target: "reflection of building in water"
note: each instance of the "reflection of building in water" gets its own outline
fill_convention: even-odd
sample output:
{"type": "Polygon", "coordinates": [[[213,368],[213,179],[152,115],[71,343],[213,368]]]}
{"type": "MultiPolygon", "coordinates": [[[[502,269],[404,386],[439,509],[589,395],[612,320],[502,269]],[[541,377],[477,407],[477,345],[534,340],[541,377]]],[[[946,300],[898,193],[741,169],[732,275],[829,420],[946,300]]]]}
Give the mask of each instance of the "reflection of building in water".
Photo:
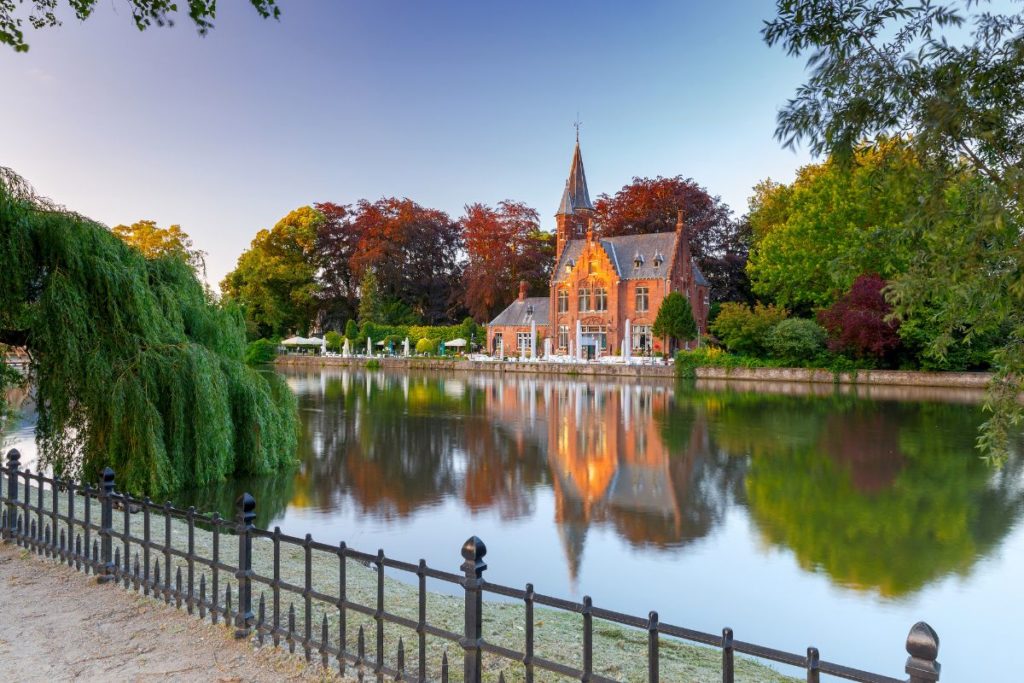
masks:
{"type": "MultiPolygon", "coordinates": [[[[672,391],[662,387],[523,378],[475,379],[472,383],[485,395],[488,422],[503,434],[510,459],[538,451],[546,455],[555,502],[555,519],[573,579],[578,573],[588,531],[592,525],[611,525],[617,534],[637,546],[673,548],[705,536],[721,518],[740,486],[744,464],[740,458],[711,457],[704,414],[675,405],[672,391]]],[[[466,482],[466,499],[474,508],[488,503],[489,479],[481,473],[481,478],[466,482]]]]}
{"type": "Polygon", "coordinates": [[[549,423],[547,456],[553,475],[553,486],[556,502],[556,520],[573,579],[578,571],[589,526],[609,523],[633,545],[664,547],[678,546],[707,534],[714,522],[722,518],[729,496],[721,494],[721,481],[708,488],[700,482],[721,474],[721,467],[707,468],[707,432],[703,418],[674,408],[670,391],[659,388],[558,383],[554,399],[545,403],[549,423]],[[685,432],[678,442],[666,438],[666,429],[685,432]]]}
{"type": "Polygon", "coordinates": [[[592,525],[607,525],[633,545],[669,549],[703,536],[720,520],[743,467],[726,456],[710,463],[702,414],[675,404],[672,391],[664,387],[576,382],[529,377],[469,376],[452,379],[436,375],[411,376],[346,371],[291,375],[288,381],[298,395],[303,431],[299,452],[301,463],[290,505],[326,510],[351,502],[363,513],[382,519],[408,516],[448,498],[458,499],[472,511],[495,509],[504,520],[532,514],[536,490],[551,487],[555,502],[555,519],[573,576],[577,574],[588,531],[592,525]]]}

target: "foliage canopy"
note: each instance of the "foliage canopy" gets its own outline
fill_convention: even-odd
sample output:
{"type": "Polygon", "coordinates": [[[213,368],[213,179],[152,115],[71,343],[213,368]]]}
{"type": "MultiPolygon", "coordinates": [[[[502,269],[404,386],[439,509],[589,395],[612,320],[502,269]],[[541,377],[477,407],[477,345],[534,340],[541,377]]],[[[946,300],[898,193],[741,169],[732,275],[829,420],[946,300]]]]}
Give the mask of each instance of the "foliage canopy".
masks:
{"type": "Polygon", "coordinates": [[[833,159],[801,168],[792,184],[782,185],[767,181],[756,186],[749,217],[753,231],[753,246],[747,266],[755,294],[793,310],[805,312],[833,303],[839,294],[848,290],[858,274],[875,271],[887,279],[908,270],[913,247],[899,240],[899,233],[918,194],[922,173],[909,150],[899,141],[889,141],[875,148],[861,147],[847,164],[833,159]]]}
{"type": "Polygon", "coordinates": [[[153,495],[183,487],[214,483],[233,473],[267,473],[291,463],[296,443],[296,406],[289,389],[277,376],[262,375],[244,365],[245,340],[240,312],[233,306],[213,303],[187,262],[172,256],[145,257],[101,225],[39,199],[19,176],[6,169],[0,170],[0,267],[6,275],[0,290],[0,341],[29,349],[38,405],[37,439],[43,459],[58,475],[94,478],[105,465],[115,468],[120,489],[153,495]]]}
{"type": "Polygon", "coordinates": [[[923,175],[901,239],[918,250],[909,272],[892,283],[890,294],[897,315],[926,317],[937,323],[927,351],[940,360],[958,339],[968,343],[981,336],[998,334],[1003,341],[993,354],[997,374],[987,406],[992,412],[978,439],[986,454],[1004,459],[1011,429],[1022,422],[1024,411],[1017,399],[1024,374],[1024,219],[1021,214],[1024,183],[1024,13],[998,10],[983,0],[905,3],[900,0],[778,0],[778,15],[764,26],[763,35],[769,45],[779,44],[792,56],[808,55],[809,76],[779,114],[776,135],[789,146],[806,141],[813,152],[847,160],[862,141],[888,136],[907,136],[923,175]]]}
{"type": "Polygon", "coordinates": [[[141,251],[145,257],[150,259],[163,256],[177,257],[185,261],[199,273],[205,275],[205,252],[195,248],[189,235],[183,231],[179,225],[172,225],[167,228],[159,228],[153,220],[142,220],[130,225],[118,225],[112,228],[113,233],[130,245],[141,251]]]}
{"type": "Polygon", "coordinates": [[[519,282],[525,280],[534,294],[546,294],[554,260],[554,241],[551,233],[541,231],[537,211],[520,202],[505,200],[495,208],[479,203],[466,206],[464,216],[461,221],[468,259],[464,274],[466,307],[479,320],[490,320],[515,298],[519,282]]]}
{"type": "Polygon", "coordinates": [[[242,307],[252,337],[287,336],[297,332],[301,334],[305,333],[316,311],[319,287],[316,281],[316,266],[313,258],[319,225],[324,221],[323,214],[308,206],[294,210],[284,217],[270,230],[261,230],[252,242],[250,248],[240,256],[236,268],[225,277],[221,284],[222,292],[242,307]]]}

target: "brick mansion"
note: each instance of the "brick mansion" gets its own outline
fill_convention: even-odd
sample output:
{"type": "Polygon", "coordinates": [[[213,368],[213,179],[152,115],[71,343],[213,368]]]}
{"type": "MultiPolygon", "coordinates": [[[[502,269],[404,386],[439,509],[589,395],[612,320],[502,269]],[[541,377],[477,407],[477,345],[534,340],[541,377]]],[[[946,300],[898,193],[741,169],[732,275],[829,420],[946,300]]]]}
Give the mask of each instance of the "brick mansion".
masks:
{"type": "Polygon", "coordinates": [[[670,340],[653,337],[652,327],[662,301],[671,292],[680,292],[688,298],[699,332],[705,335],[709,305],[709,284],[692,258],[689,237],[680,208],[674,231],[602,238],[595,234],[593,220],[595,210],[590,198],[578,139],[556,218],[556,253],[548,297],[527,297],[525,283],[521,284],[518,298],[488,324],[488,349],[493,353],[517,354],[529,349],[532,328],[541,340],[549,339],[556,354],[579,353],[591,358],[619,351],[629,328],[629,344],[634,353],[672,351],[670,340]],[[577,326],[582,334],[577,342],[577,326]]]}

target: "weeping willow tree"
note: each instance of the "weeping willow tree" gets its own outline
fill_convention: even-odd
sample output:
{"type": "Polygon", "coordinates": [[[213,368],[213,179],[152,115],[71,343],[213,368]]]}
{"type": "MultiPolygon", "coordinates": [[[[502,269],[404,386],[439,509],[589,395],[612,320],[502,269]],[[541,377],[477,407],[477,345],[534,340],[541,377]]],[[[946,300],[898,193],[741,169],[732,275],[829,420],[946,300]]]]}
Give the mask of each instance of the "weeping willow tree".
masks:
{"type": "Polygon", "coordinates": [[[280,378],[253,370],[244,364],[244,325],[238,309],[213,302],[186,261],[171,256],[148,259],[99,224],[40,199],[21,177],[0,167],[0,343],[26,347],[31,357],[30,370],[37,394],[38,415],[37,438],[44,463],[60,475],[93,479],[106,465],[115,468],[119,489],[152,495],[217,482],[232,474],[266,474],[293,463],[297,437],[296,400],[280,378]]]}

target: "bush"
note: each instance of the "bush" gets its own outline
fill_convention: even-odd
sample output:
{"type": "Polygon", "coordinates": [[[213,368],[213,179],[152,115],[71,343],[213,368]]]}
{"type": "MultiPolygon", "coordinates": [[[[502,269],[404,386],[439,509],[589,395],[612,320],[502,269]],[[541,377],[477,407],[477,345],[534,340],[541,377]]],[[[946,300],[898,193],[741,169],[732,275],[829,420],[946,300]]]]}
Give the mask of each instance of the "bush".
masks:
{"type": "Polygon", "coordinates": [[[788,317],[788,310],[773,305],[765,306],[759,303],[753,310],[743,303],[724,303],[710,329],[732,353],[763,357],[768,355],[768,339],[773,328],[788,317]]]}
{"type": "Polygon", "coordinates": [[[324,336],[328,350],[334,352],[342,352],[343,344],[344,337],[339,333],[335,331],[330,331],[324,336]]]}
{"type": "Polygon", "coordinates": [[[768,361],[750,357],[731,354],[720,348],[712,346],[703,345],[691,351],[681,350],[675,354],[675,371],[678,378],[694,378],[698,367],[742,368],[773,367],[777,365],[774,361],[768,361]]]}
{"type": "Polygon", "coordinates": [[[245,352],[245,362],[249,365],[258,365],[273,362],[276,357],[277,353],[276,349],[277,345],[274,341],[267,339],[259,339],[247,344],[245,352]]]}
{"type": "Polygon", "coordinates": [[[899,323],[887,319],[893,309],[884,296],[885,280],[874,274],[864,274],[856,279],[848,292],[830,307],[819,312],[818,318],[828,334],[830,349],[836,352],[845,353],[859,359],[869,358],[882,359],[892,355],[900,344],[899,323]]]}
{"type": "Polygon", "coordinates": [[[415,351],[419,354],[433,354],[437,352],[438,340],[434,339],[422,338],[416,343],[415,351]]]}
{"type": "Polygon", "coordinates": [[[791,318],[783,320],[773,327],[768,337],[767,345],[772,357],[793,365],[805,365],[816,360],[824,349],[826,338],[825,330],[815,322],[809,319],[791,318]]]}
{"type": "Polygon", "coordinates": [[[357,324],[353,319],[349,319],[345,325],[345,329],[344,336],[348,338],[350,341],[354,341],[358,338],[359,334],[359,330],[357,324]]]}

